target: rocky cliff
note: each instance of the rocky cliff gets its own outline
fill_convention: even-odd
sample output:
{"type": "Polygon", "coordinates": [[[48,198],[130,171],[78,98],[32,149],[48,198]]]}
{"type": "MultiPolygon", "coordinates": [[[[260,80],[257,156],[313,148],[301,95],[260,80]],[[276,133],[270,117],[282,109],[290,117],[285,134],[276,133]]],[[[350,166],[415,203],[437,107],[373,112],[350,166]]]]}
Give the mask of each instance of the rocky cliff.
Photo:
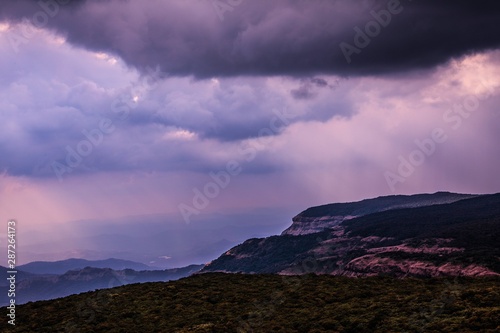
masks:
{"type": "Polygon", "coordinates": [[[202,272],[218,271],[252,273],[276,273],[289,275],[310,273],[352,276],[386,275],[399,277],[412,276],[487,276],[500,274],[500,194],[475,196],[440,192],[433,194],[385,197],[344,204],[334,204],[310,208],[294,218],[292,226],[280,235],[261,239],[250,239],[228,251],[205,267],[202,272]]]}
{"type": "Polygon", "coordinates": [[[403,195],[393,196],[389,196],[363,200],[358,202],[329,204],[310,208],[302,212],[292,219],[292,225],[283,232],[282,235],[301,235],[319,232],[323,230],[337,226],[343,221],[359,217],[378,212],[406,208],[413,208],[450,203],[469,198],[475,197],[478,195],[464,194],[460,194],[445,192],[438,192],[434,194],[426,194],[407,196],[403,195]]]}

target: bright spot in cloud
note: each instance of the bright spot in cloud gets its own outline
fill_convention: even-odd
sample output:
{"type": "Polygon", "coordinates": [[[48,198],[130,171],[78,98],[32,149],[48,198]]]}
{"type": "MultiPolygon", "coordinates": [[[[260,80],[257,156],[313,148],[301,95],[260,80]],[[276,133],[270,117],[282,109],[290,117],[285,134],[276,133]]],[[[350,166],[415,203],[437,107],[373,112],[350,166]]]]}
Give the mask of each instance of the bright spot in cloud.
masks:
{"type": "Polygon", "coordinates": [[[102,52],[97,52],[99,53],[95,53],[95,57],[99,59],[104,60],[113,65],[117,63],[118,61],[117,59],[113,57],[106,53],[102,52]]]}
{"type": "Polygon", "coordinates": [[[183,129],[175,129],[177,130],[170,131],[164,134],[162,138],[165,140],[191,140],[195,138],[196,134],[190,131],[183,129]]]}
{"type": "Polygon", "coordinates": [[[218,79],[214,78],[213,79],[212,77],[211,82],[213,86],[218,86],[220,83],[218,79]]]}
{"type": "Polygon", "coordinates": [[[52,39],[51,38],[51,42],[57,45],[62,45],[66,42],[65,38],[58,36],[57,36],[52,39]]]}

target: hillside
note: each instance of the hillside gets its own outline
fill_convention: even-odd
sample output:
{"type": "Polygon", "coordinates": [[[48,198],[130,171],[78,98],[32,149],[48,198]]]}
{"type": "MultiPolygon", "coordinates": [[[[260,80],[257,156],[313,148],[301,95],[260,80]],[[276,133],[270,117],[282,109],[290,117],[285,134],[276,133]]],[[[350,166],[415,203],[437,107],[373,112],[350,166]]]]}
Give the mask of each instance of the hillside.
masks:
{"type": "Polygon", "coordinates": [[[136,284],[77,295],[55,300],[25,304],[17,308],[16,328],[8,327],[4,319],[0,325],[1,332],[150,332],[189,333],[268,332],[299,333],[340,332],[349,333],[378,332],[382,333],[399,332],[498,332],[500,312],[500,291],[498,278],[420,279],[395,279],[380,277],[353,279],[343,277],[306,275],[298,277],[271,275],[249,275],[212,273],[198,275],[172,282],[136,284]]]}
{"type": "Polygon", "coordinates": [[[443,276],[484,276],[500,274],[500,195],[465,196],[440,192],[432,195],[385,197],[354,203],[328,205],[309,209],[298,215],[311,219],[312,228],[308,227],[307,221],[302,221],[302,233],[285,232],[281,235],[258,239],[250,239],[228,251],[206,266],[201,272],[227,272],[299,274],[313,273],[352,276],[388,275],[397,277],[410,276],[420,277],[443,276]],[[350,217],[317,232],[308,232],[317,227],[316,221],[342,215],[350,217]],[[351,214],[361,215],[354,218],[351,214]]]}

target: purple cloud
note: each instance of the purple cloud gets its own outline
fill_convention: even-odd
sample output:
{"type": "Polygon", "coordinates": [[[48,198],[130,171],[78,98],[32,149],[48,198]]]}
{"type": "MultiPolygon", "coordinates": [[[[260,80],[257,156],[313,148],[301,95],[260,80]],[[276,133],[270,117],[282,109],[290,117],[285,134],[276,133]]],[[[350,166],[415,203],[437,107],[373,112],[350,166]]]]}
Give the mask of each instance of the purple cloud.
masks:
{"type": "MultiPolygon", "coordinates": [[[[52,5],[40,6],[37,1],[4,1],[0,6],[0,19],[19,22],[24,19],[59,32],[71,43],[91,50],[108,52],[117,55],[130,65],[143,70],[159,65],[162,72],[170,76],[194,76],[199,78],[246,75],[291,75],[295,76],[323,74],[358,75],[391,73],[432,67],[463,55],[498,47],[500,42],[500,28],[497,23],[500,3],[491,0],[475,3],[468,1],[436,1],[375,0],[370,2],[267,0],[245,1],[230,10],[226,8],[222,22],[209,1],[190,1],[178,0],[159,2],[117,1],[75,1],[63,4],[69,1],[46,0],[39,2],[52,5]],[[343,42],[352,46],[349,64],[344,52],[340,46],[343,42]],[[389,8],[393,8],[392,15],[387,16],[389,8]]],[[[24,40],[17,45],[23,47],[24,40]]]]}

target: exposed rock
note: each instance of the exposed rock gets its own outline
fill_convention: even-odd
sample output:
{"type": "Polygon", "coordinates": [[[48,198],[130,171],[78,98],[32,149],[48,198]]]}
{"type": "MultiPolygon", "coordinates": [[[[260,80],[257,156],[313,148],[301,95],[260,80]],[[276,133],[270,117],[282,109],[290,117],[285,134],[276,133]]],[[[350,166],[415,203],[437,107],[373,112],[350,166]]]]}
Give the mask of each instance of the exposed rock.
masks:
{"type": "Polygon", "coordinates": [[[468,198],[476,197],[478,195],[460,194],[445,192],[438,192],[434,194],[425,194],[409,196],[390,196],[364,200],[359,202],[329,204],[310,208],[300,213],[292,219],[292,225],[283,232],[282,235],[302,235],[319,232],[334,227],[347,220],[374,213],[397,209],[408,208],[412,208],[451,203],[468,198]]]}
{"type": "Polygon", "coordinates": [[[211,272],[276,273],[286,275],[293,275],[313,273],[356,277],[378,275],[426,277],[449,276],[488,276],[500,274],[500,194],[494,195],[471,196],[440,192],[432,195],[395,196],[366,200],[357,203],[335,204],[310,208],[294,218],[292,226],[280,235],[261,239],[251,239],[233,248],[203,268],[201,272],[211,272]]]}

